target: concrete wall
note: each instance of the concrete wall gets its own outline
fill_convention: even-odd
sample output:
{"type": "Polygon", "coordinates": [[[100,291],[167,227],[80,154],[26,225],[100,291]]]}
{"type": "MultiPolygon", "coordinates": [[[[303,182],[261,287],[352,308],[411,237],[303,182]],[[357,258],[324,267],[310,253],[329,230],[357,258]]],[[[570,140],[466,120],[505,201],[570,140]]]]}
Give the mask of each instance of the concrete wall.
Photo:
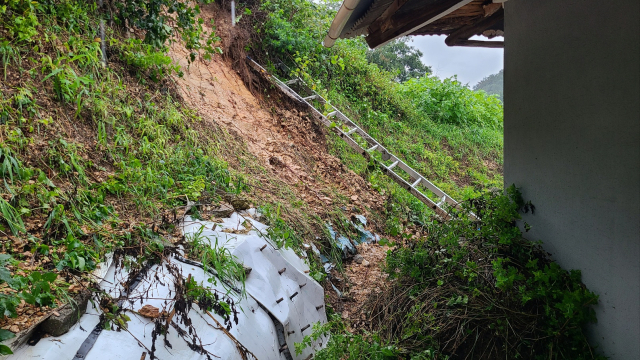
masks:
{"type": "Polygon", "coordinates": [[[614,359],[640,360],[640,41],[640,0],[607,1],[597,0],[513,0],[506,3],[505,90],[505,184],[522,187],[525,200],[530,199],[536,207],[536,214],[525,218],[534,228],[526,236],[533,240],[541,240],[563,267],[582,270],[583,282],[601,297],[597,308],[598,324],[589,328],[590,336],[598,342],[604,353],[614,359]]]}

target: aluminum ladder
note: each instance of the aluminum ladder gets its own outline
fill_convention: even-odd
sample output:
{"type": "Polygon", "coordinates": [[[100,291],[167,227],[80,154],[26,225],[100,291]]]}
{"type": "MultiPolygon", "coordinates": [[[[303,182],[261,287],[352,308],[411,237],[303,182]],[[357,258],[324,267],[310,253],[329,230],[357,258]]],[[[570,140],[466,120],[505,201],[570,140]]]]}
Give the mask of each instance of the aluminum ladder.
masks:
{"type": "MultiPolygon", "coordinates": [[[[451,217],[444,207],[445,203],[452,207],[460,209],[459,203],[388,150],[339,110],[328,102],[319,94],[307,86],[302,79],[297,78],[284,82],[272,75],[265,69],[249,57],[246,58],[250,66],[280,88],[286,94],[293,99],[308,106],[316,118],[326,126],[336,132],[349,146],[368,160],[372,159],[378,163],[384,173],[446,220],[451,217]],[[322,104],[328,104],[332,110],[326,115],[317,109],[310,101],[316,100],[322,104]],[[435,202],[419,190],[418,186],[423,186],[438,197],[439,201],[435,202]],[[364,148],[350,136],[355,133],[367,142],[368,147],[364,148]],[[394,167],[401,169],[410,176],[410,182],[406,181],[400,175],[393,171],[394,167]],[[310,95],[304,96],[300,95],[289,86],[298,85],[310,95]],[[374,151],[381,153],[382,161],[391,161],[391,164],[387,165],[372,157],[374,151]],[[330,119],[336,119],[348,128],[346,131],[336,124],[330,119]]],[[[478,219],[472,212],[469,216],[473,219],[478,219]]]]}

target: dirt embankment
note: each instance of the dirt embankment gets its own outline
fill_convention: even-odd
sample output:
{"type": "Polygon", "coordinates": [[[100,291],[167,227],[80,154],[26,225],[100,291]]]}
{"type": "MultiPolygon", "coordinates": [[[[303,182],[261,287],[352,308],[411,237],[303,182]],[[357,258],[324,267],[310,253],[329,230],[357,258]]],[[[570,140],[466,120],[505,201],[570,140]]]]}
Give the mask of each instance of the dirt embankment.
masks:
{"type": "MultiPolygon", "coordinates": [[[[339,207],[348,215],[363,214],[368,218],[377,218],[383,210],[386,199],[376,191],[361,177],[346,168],[339,159],[329,154],[326,142],[326,129],[302,110],[284,99],[272,88],[246,74],[247,68],[239,63],[245,60],[236,53],[208,61],[197,60],[188,65],[186,50],[178,45],[174,45],[169,53],[185,70],[183,77],[176,80],[180,94],[188,106],[195,110],[203,120],[203,126],[218,125],[240,141],[246,143],[246,148],[264,169],[264,173],[256,172],[250,174],[265,183],[274,178],[293,191],[296,197],[305,204],[307,211],[322,218],[333,208],[339,207]],[[249,89],[243,78],[248,80],[249,89]]],[[[387,247],[363,244],[359,248],[367,266],[355,262],[347,264],[345,270],[346,279],[340,279],[336,285],[345,291],[345,301],[339,301],[328,285],[332,305],[346,317],[352,317],[369,293],[376,290],[385,276],[380,268],[386,254],[387,247]]],[[[222,46],[226,53],[242,47],[233,41],[234,37],[247,39],[241,27],[231,28],[223,12],[217,5],[204,7],[203,12],[207,24],[214,18],[218,34],[223,37],[222,46]]],[[[241,170],[242,164],[234,154],[228,154],[227,161],[237,170],[241,170]]],[[[382,224],[373,223],[372,230],[381,230],[382,224]]]]}
{"type": "MultiPolygon", "coordinates": [[[[363,211],[379,211],[386,200],[378,193],[362,178],[346,168],[340,160],[328,153],[325,138],[326,132],[322,125],[313,120],[303,112],[286,106],[281,102],[271,101],[268,95],[256,97],[247,87],[228,61],[216,56],[211,62],[197,60],[189,65],[187,61],[187,52],[179,45],[174,45],[169,54],[185,69],[184,77],[175,79],[180,93],[187,105],[194,109],[204,121],[204,125],[214,123],[223,127],[226,131],[244,141],[249,151],[269,173],[292,187],[297,195],[313,209],[322,212],[329,205],[344,202],[338,198],[347,199],[349,204],[363,211]]],[[[229,160],[233,165],[234,154],[229,154],[229,160]]]]}

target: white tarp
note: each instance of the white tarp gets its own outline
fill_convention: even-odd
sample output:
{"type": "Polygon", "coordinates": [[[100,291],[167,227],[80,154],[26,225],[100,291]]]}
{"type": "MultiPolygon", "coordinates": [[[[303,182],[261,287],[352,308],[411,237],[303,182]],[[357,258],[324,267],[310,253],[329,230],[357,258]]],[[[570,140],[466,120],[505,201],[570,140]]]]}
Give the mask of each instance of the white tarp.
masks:
{"type": "MultiPolygon", "coordinates": [[[[289,352],[294,359],[307,359],[317,349],[327,343],[325,338],[319,340],[296,357],[294,343],[301,342],[304,336],[310,334],[314,323],[326,323],[323,288],[305,272],[310,268],[290,249],[277,249],[264,235],[266,226],[250,218],[235,213],[221,225],[203,221],[195,221],[187,217],[184,223],[184,234],[189,237],[204,226],[201,235],[214,245],[226,247],[246,266],[253,268],[246,280],[246,298],[232,291],[227,294],[233,298],[239,311],[237,324],[233,324],[229,333],[259,359],[286,360],[289,352]],[[221,231],[225,229],[246,229],[242,224],[246,220],[252,224],[252,230],[245,234],[234,234],[221,231]],[[285,330],[279,329],[289,351],[284,351],[278,336],[278,328],[281,324],[285,330]]],[[[162,310],[167,306],[166,299],[172,298],[173,286],[172,276],[164,265],[154,265],[127,297],[135,302],[125,301],[121,304],[130,318],[126,330],[116,331],[101,330],[85,359],[115,359],[138,360],[152,345],[151,333],[154,327],[153,321],[134,313],[144,305],[150,305],[162,310]]],[[[73,359],[82,344],[99,322],[100,311],[90,303],[86,312],[72,329],[62,336],[42,338],[35,346],[23,345],[6,358],[32,360],[37,359],[56,360],[73,359]]],[[[208,315],[194,306],[189,315],[204,348],[210,353],[222,359],[243,359],[236,345],[208,315]]],[[[158,336],[155,355],[159,359],[185,359],[194,360],[207,359],[206,355],[194,352],[174,329],[170,329],[166,338],[172,347],[165,346],[163,336],[158,336]]],[[[128,275],[124,269],[112,265],[102,266],[100,287],[115,298],[121,294],[128,275]]],[[[193,279],[223,293],[229,292],[218,282],[216,286],[206,281],[213,276],[198,266],[172,259],[171,263],[179,267],[184,277],[191,275],[193,279]]],[[[225,323],[222,318],[212,313],[219,323],[225,323]]]]}

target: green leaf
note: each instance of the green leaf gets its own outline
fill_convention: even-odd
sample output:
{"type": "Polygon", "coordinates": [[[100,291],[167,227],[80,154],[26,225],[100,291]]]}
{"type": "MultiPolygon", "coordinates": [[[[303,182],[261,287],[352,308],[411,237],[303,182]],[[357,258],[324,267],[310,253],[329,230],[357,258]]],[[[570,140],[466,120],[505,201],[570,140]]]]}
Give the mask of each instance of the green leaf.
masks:
{"type": "Polygon", "coordinates": [[[9,355],[13,354],[13,353],[9,347],[5,345],[0,345],[0,355],[9,355]]]}
{"type": "Polygon", "coordinates": [[[0,267],[0,280],[7,283],[10,283],[12,279],[10,271],[6,268],[4,267],[0,267]]]}
{"type": "Polygon", "coordinates": [[[0,263],[1,265],[5,264],[8,260],[10,260],[12,256],[8,254],[0,254],[0,263]]]}
{"type": "Polygon", "coordinates": [[[4,329],[0,329],[0,342],[5,340],[10,339],[15,337],[15,334],[12,332],[4,329]]]}
{"type": "Polygon", "coordinates": [[[43,280],[48,282],[53,283],[57,278],[57,274],[53,272],[47,272],[49,273],[45,273],[42,277],[43,280]]]}
{"type": "Polygon", "coordinates": [[[225,310],[226,314],[230,314],[231,313],[231,309],[229,305],[225,302],[224,301],[220,301],[219,303],[224,310],[225,310]]]}
{"type": "Polygon", "coordinates": [[[35,282],[33,283],[40,281],[42,277],[42,274],[39,272],[35,271],[30,274],[30,279],[31,277],[32,282],[35,282]]]}
{"type": "Polygon", "coordinates": [[[25,291],[24,290],[21,294],[20,292],[20,297],[26,302],[32,305],[34,305],[36,302],[36,297],[32,295],[32,294],[25,291]]]}

